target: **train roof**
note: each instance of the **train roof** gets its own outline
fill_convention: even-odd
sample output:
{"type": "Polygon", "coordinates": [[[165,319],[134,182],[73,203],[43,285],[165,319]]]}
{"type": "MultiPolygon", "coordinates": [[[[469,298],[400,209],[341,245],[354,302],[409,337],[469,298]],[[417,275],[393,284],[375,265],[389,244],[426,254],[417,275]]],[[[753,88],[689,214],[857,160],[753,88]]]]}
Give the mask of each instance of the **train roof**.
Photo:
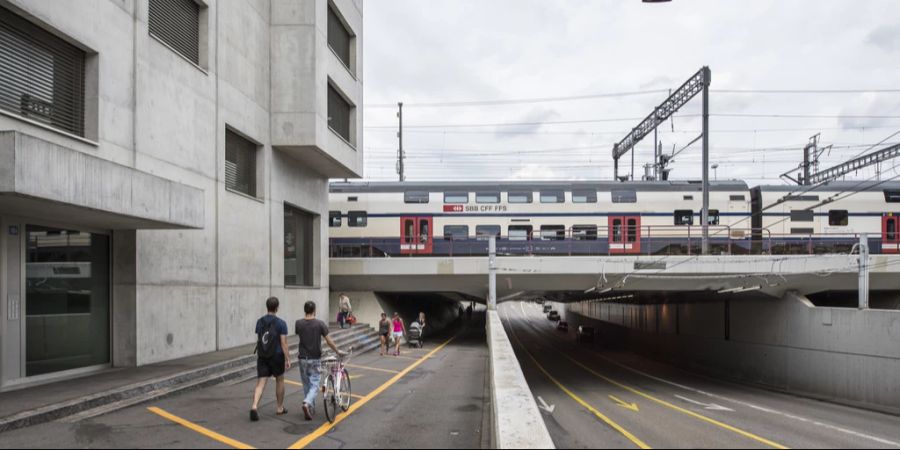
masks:
{"type": "MultiPolygon", "coordinates": [[[[577,189],[593,189],[600,192],[622,190],[632,190],[642,192],[702,192],[702,181],[641,181],[625,182],[603,181],[514,181],[492,182],[439,181],[434,182],[334,182],[330,184],[330,193],[396,193],[414,191],[443,192],[456,190],[472,192],[481,191],[506,191],[527,190],[535,192],[546,189],[561,189],[569,191],[577,189]]],[[[728,181],[710,181],[710,191],[722,192],[749,191],[749,186],[743,181],[732,180],[728,181]]]]}
{"type": "Polygon", "coordinates": [[[789,185],[782,185],[760,186],[757,188],[764,192],[808,192],[812,193],[819,192],[831,192],[835,191],[844,192],[881,192],[887,190],[900,190],[900,181],[881,182],[877,181],[834,181],[815,187],[811,186],[789,185]]]}

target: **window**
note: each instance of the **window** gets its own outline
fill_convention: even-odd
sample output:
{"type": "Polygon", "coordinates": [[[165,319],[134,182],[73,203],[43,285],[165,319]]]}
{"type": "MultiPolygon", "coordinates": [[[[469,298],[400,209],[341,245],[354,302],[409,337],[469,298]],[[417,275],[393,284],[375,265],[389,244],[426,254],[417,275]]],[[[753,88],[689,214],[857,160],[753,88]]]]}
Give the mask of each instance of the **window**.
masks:
{"type": "Polygon", "coordinates": [[[476,202],[479,204],[496,204],[500,203],[500,192],[477,192],[476,195],[476,202]]]}
{"type": "Polygon", "coordinates": [[[419,191],[413,191],[409,192],[406,192],[404,196],[404,200],[406,204],[427,204],[430,200],[430,196],[429,192],[419,191]]]}
{"type": "Polygon", "coordinates": [[[541,227],[541,240],[565,240],[566,234],[566,230],[565,226],[559,225],[549,225],[541,227]]]}
{"type": "Polygon", "coordinates": [[[564,191],[542,191],[540,194],[540,199],[541,203],[550,204],[556,204],[565,202],[565,195],[564,191]]]}
{"type": "Polygon", "coordinates": [[[493,236],[500,238],[502,230],[499,225],[480,225],[476,227],[476,236],[480,239],[484,239],[489,238],[493,236]]]}
{"type": "Polygon", "coordinates": [[[515,225],[510,225],[509,228],[509,241],[526,241],[531,240],[532,236],[533,226],[515,225]]]}
{"type": "Polygon", "coordinates": [[[313,286],[313,267],[315,247],[314,242],[314,224],[315,216],[285,204],[284,209],[284,281],[286,286],[313,286]]]}
{"type": "Polygon", "coordinates": [[[348,197],[348,202],[358,202],[358,197],[354,196],[350,196],[352,197],[348,197]]]}
{"type": "Polygon", "coordinates": [[[533,201],[533,193],[531,192],[517,191],[519,192],[508,192],[508,202],[511,204],[531,204],[533,201]]]}
{"type": "Polygon", "coordinates": [[[469,226],[463,226],[449,225],[444,227],[444,236],[445,240],[463,240],[468,239],[469,235],[469,226]]]}
{"type": "Polygon", "coordinates": [[[689,225],[694,225],[694,214],[693,210],[677,210],[674,214],[674,223],[676,226],[689,225]]]}
{"type": "Polygon", "coordinates": [[[354,228],[362,228],[367,227],[368,223],[368,219],[367,212],[363,211],[350,211],[348,214],[348,226],[354,228]]]}
{"type": "Polygon", "coordinates": [[[615,190],[611,192],[612,203],[637,203],[637,194],[635,190],[615,190]]]}
{"type": "Polygon", "coordinates": [[[151,34],[190,61],[196,64],[200,65],[200,6],[193,0],[149,0],[149,30],[151,34]]]}
{"type": "Polygon", "coordinates": [[[684,195],[683,198],[684,201],[692,201],[694,200],[694,196],[692,195],[684,195]]]}
{"type": "Polygon", "coordinates": [[[257,195],[256,168],[257,145],[230,130],[226,130],[225,185],[227,189],[255,197],[257,195]]]}
{"type": "Polygon", "coordinates": [[[573,203],[580,204],[597,203],[598,199],[597,191],[592,190],[574,190],[572,194],[572,199],[573,203]]]}
{"type": "Polygon", "coordinates": [[[329,214],[329,222],[331,228],[340,228],[342,225],[342,215],[340,211],[330,211],[329,214]]]}
{"type": "Polygon", "coordinates": [[[332,5],[328,4],[328,9],[327,40],[330,47],[349,70],[353,71],[352,46],[354,35],[346,25],[344,21],[332,5]]]}
{"type": "Polygon", "coordinates": [[[353,141],[351,131],[352,115],[355,107],[346,100],[344,96],[340,93],[329,83],[328,88],[328,126],[337,134],[352,145],[353,141]]]}
{"type": "Polygon", "coordinates": [[[815,233],[813,228],[791,228],[791,234],[807,235],[811,235],[815,233]]]}
{"type": "Polygon", "coordinates": [[[711,209],[710,208],[708,215],[708,219],[709,225],[713,226],[717,226],[720,225],[720,214],[719,210],[711,209]]]}
{"type": "Polygon", "coordinates": [[[810,202],[815,201],[819,201],[820,197],[816,195],[789,195],[785,197],[785,201],[808,201],[810,202]]]}
{"type": "Polygon", "coordinates": [[[444,194],[444,203],[449,204],[468,204],[470,200],[468,192],[448,192],[444,194]]]}
{"type": "Polygon", "coordinates": [[[638,231],[637,218],[629,218],[626,220],[627,226],[626,232],[627,236],[627,242],[632,243],[637,242],[638,231]]]}
{"type": "Polygon", "coordinates": [[[790,217],[792,222],[813,222],[815,216],[814,211],[810,210],[793,210],[790,217]]]}
{"type": "Polygon", "coordinates": [[[0,109],[81,137],[85,136],[84,116],[85,90],[85,52],[5,9],[0,6],[0,109]]]}
{"type": "Polygon", "coordinates": [[[742,201],[740,202],[746,201],[746,196],[742,195],[731,195],[730,197],[730,201],[742,201]]]}
{"type": "Polygon", "coordinates": [[[598,227],[593,225],[579,225],[574,227],[573,228],[573,236],[574,240],[581,241],[593,241],[598,239],[598,227]]]}
{"type": "Polygon", "coordinates": [[[900,191],[894,190],[887,190],[883,192],[885,196],[885,201],[888,203],[900,203],[900,191]]]}
{"type": "Polygon", "coordinates": [[[886,240],[893,241],[897,240],[898,232],[897,227],[898,221],[889,219],[886,224],[886,240]]]}
{"type": "Polygon", "coordinates": [[[846,210],[830,210],[829,213],[829,226],[849,226],[849,212],[846,210]]]}
{"type": "Polygon", "coordinates": [[[620,218],[614,218],[612,225],[612,242],[619,243],[623,242],[623,220],[620,218]]]}

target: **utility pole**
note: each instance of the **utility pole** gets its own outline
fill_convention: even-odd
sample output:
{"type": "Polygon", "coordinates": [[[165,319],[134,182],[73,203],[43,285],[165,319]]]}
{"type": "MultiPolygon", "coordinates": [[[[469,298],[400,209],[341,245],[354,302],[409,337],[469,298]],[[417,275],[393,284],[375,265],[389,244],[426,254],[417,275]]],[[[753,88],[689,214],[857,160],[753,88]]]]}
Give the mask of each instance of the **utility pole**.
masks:
{"type": "Polygon", "coordinates": [[[397,172],[399,176],[399,182],[406,182],[405,169],[405,154],[403,148],[403,103],[399,101],[398,106],[399,110],[397,115],[399,120],[399,127],[398,136],[399,144],[398,155],[397,172]]]}
{"type": "Polygon", "coordinates": [[[868,234],[863,233],[860,237],[859,250],[859,310],[865,310],[869,309],[869,273],[870,269],[869,262],[869,257],[868,234]]]}
{"type": "Polygon", "coordinates": [[[496,311],[497,307],[497,269],[496,260],[497,238],[496,236],[492,235],[489,240],[489,284],[488,307],[489,311],[496,311]]]}
{"type": "Polygon", "coordinates": [[[707,67],[703,67],[702,114],[702,130],[703,136],[702,141],[703,163],[703,208],[701,216],[703,230],[702,245],[702,255],[709,255],[709,209],[710,205],[709,154],[709,88],[711,80],[711,70],[707,67]]]}

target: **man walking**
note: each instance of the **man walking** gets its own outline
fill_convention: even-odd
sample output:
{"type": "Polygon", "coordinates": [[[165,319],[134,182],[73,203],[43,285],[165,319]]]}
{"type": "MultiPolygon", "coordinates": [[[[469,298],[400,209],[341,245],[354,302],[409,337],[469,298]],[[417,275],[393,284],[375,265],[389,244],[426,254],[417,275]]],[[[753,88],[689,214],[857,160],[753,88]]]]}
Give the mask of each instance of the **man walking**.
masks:
{"type": "Polygon", "coordinates": [[[321,379],[322,337],[324,338],[329,347],[340,357],[346,356],[337,347],[334,342],[329,336],[329,329],[324,322],[316,318],[316,304],[309,300],[304,306],[305,317],[296,322],[295,331],[300,338],[299,349],[299,365],[304,392],[304,399],[302,407],[306,421],[311,421],[314,413],[315,401],[319,390],[321,379]]]}
{"type": "Polygon", "coordinates": [[[339,315],[338,320],[340,328],[344,329],[352,312],[352,307],[349,296],[342,292],[339,296],[339,315]]]}
{"type": "Polygon", "coordinates": [[[275,377],[276,383],[277,415],[283,415],[288,413],[284,406],[285,387],[284,380],[284,373],[291,367],[289,350],[287,340],[288,331],[286,322],[276,316],[279,306],[279,300],[275,297],[271,297],[266,300],[267,315],[257,321],[255,330],[258,338],[256,350],[258,355],[257,368],[258,377],[249,419],[255,422],[259,420],[258,407],[269,377],[275,377]]]}

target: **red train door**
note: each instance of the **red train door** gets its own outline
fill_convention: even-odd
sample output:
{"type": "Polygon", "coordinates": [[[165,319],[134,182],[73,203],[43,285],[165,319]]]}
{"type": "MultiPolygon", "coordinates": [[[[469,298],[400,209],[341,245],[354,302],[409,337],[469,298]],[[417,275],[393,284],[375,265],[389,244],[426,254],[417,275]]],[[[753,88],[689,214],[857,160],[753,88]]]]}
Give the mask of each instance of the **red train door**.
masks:
{"type": "Polygon", "coordinates": [[[889,254],[900,254],[900,216],[894,216],[892,215],[883,217],[883,236],[882,253],[889,254]]]}
{"type": "Polygon", "coordinates": [[[610,254],[641,254],[641,218],[638,216],[609,216],[609,236],[610,254]]]}
{"type": "Polygon", "coordinates": [[[401,217],[401,254],[406,255],[430,255],[433,251],[433,217],[401,217]]]}

